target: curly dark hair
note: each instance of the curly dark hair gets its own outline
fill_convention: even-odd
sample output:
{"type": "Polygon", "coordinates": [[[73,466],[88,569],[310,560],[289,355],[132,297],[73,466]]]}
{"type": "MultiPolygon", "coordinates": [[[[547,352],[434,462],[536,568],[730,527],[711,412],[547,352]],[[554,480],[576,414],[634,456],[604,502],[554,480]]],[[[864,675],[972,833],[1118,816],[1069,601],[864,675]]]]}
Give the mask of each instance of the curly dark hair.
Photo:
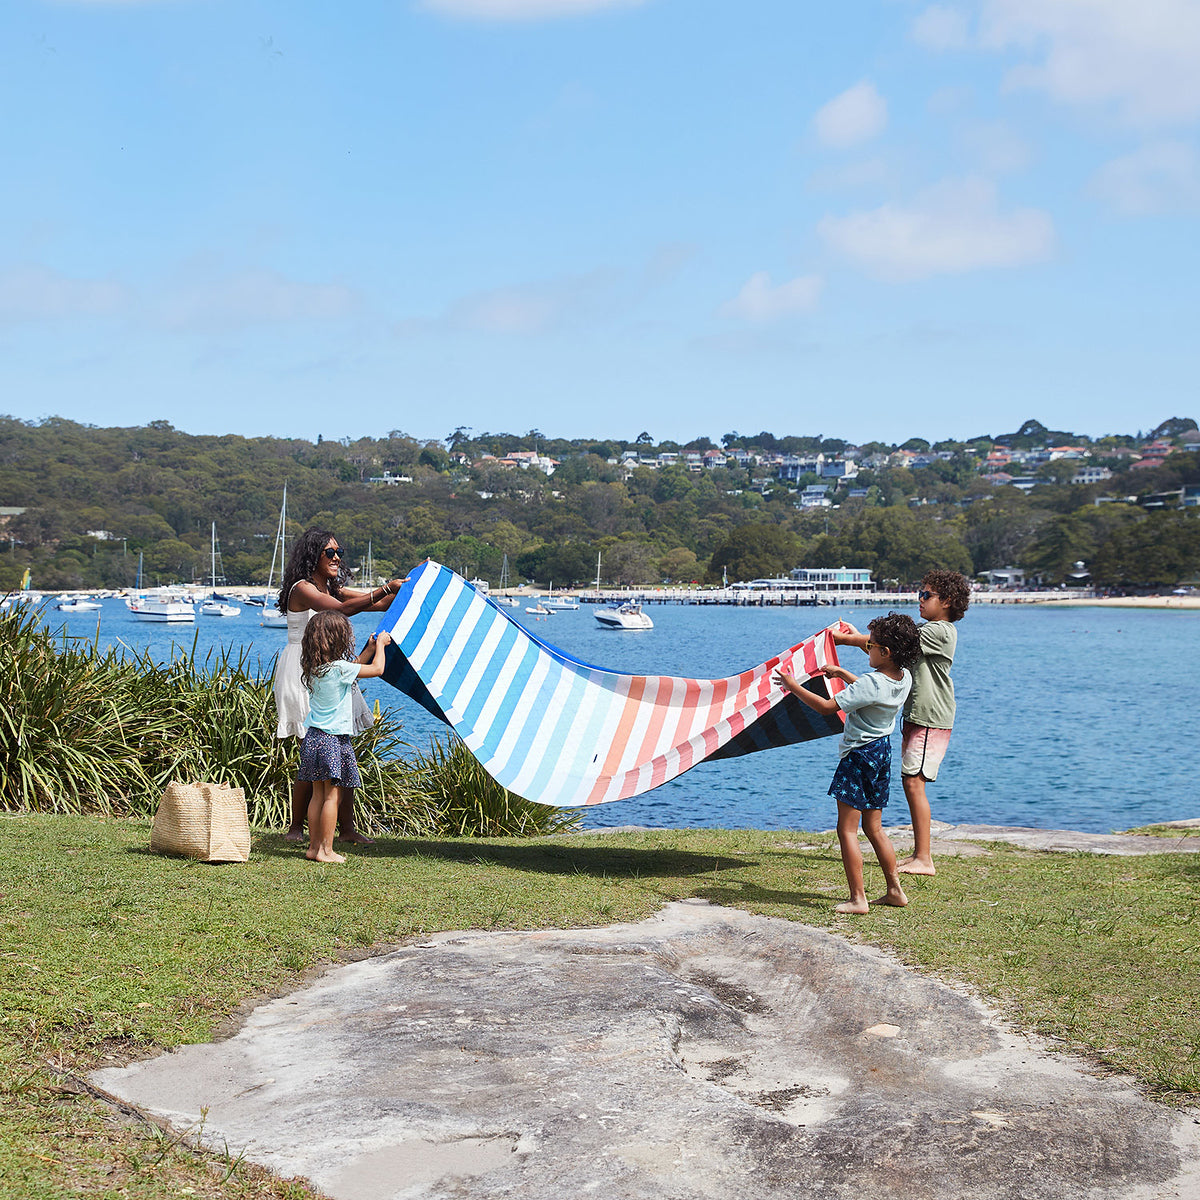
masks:
{"type": "Polygon", "coordinates": [[[354,657],[354,632],[349,620],[339,612],[332,610],[324,610],[313,615],[306,626],[301,647],[301,677],[306,688],[312,690],[313,680],[329,663],[354,657]]]}
{"type": "MultiPolygon", "coordinates": [[[[286,614],[291,590],[295,583],[303,579],[309,579],[315,572],[326,544],[332,539],[336,540],[336,535],[326,530],[311,527],[299,538],[294,546],[283,574],[277,604],[279,611],[286,614]]],[[[330,595],[340,599],[341,588],[349,581],[349,571],[343,565],[336,581],[330,582],[330,595]]]]}
{"type": "Polygon", "coordinates": [[[912,618],[904,614],[889,612],[887,616],[875,618],[868,625],[872,641],[889,650],[893,664],[901,668],[912,668],[921,656],[918,628],[912,618]]]}
{"type": "Polygon", "coordinates": [[[932,591],[947,608],[947,614],[952,623],[962,619],[970,604],[970,584],[966,577],[957,572],[941,569],[927,571],[921,582],[922,589],[932,591]]]}

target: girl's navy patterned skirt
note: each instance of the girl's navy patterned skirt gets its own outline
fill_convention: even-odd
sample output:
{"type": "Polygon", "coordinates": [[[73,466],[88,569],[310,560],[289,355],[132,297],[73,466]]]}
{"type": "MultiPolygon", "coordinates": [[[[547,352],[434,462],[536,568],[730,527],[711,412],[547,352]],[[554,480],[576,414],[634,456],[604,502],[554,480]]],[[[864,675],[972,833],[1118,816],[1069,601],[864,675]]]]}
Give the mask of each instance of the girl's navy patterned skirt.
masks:
{"type": "Polygon", "coordinates": [[[298,779],[304,781],[316,781],[331,780],[343,788],[361,788],[361,780],[350,734],[334,734],[315,728],[309,728],[302,743],[298,779]]]}
{"type": "Polygon", "coordinates": [[[891,738],[883,737],[851,750],[840,760],[828,793],[841,802],[858,810],[881,809],[887,806],[891,772],[891,738]]]}

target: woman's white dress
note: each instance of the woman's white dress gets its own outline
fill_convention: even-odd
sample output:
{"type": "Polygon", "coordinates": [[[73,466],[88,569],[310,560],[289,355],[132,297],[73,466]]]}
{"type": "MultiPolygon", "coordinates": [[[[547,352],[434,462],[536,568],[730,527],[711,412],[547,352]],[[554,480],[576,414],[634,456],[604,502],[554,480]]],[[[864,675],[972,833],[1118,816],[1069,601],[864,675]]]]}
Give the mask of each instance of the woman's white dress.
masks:
{"type": "MultiPolygon", "coordinates": [[[[301,649],[304,631],[315,610],[310,609],[299,612],[287,611],[287,644],[279,654],[274,681],[274,695],[277,711],[277,738],[304,737],[306,732],[305,721],[308,715],[310,695],[301,678],[301,649]]],[[[359,687],[355,685],[353,692],[354,731],[359,734],[374,724],[373,714],[367,705],[359,687]]]]}

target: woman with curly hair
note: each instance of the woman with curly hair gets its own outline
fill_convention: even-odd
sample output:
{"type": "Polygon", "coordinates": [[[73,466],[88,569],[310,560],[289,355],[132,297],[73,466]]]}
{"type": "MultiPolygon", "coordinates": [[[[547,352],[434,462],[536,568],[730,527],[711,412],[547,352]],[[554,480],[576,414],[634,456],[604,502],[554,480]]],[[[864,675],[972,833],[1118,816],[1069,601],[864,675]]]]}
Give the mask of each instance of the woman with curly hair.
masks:
{"type": "Polygon", "coordinates": [[[916,624],[906,615],[893,613],[871,620],[865,646],[872,670],[858,677],[840,666],[825,665],[823,674],[841,679],[849,685],[832,698],[805,689],[792,675],[780,670],[773,678],[807,706],[827,716],[845,713],[844,733],[839,744],[839,763],[828,792],[836,798],[838,814],[837,830],[843,865],[850,893],[849,900],[834,906],[837,913],[860,915],[869,912],[858,835],[860,821],[886,879],[886,893],[873,903],[902,907],[909,903],[900,882],[894,847],[882,827],[882,810],[888,802],[891,771],[891,737],[899,711],[911,691],[912,677],[909,670],[921,656],[916,624]]]}
{"type": "MultiPolygon", "coordinates": [[[[301,661],[302,645],[306,627],[316,612],[335,611],[346,617],[369,611],[385,611],[406,579],[394,579],[369,591],[346,586],[350,574],[343,565],[343,550],[335,534],[314,527],[306,531],[295,544],[284,572],[278,599],[278,610],[287,615],[288,642],[279,655],[274,681],[278,738],[304,738],[311,697],[302,680],[301,661]]],[[[285,836],[288,841],[303,842],[304,826],[313,791],[311,782],[297,778],[292,787],[290,824],[285,836]]],[[[357,829],[354,812],[354,788],[342,788],[338,814],[338,828],[341,839],[357,844],[368,844],[371,840],[357,829]]],[[[357,686],[352,695],[353,733],[370,728],[374,720],[357,686]]]]}

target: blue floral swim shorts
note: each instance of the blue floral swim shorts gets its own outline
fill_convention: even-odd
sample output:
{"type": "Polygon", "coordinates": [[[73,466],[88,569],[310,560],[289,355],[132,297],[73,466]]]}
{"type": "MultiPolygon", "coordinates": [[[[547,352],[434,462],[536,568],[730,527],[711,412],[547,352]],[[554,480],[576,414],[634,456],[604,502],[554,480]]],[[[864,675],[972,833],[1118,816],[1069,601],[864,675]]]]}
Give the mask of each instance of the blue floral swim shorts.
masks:
{"type": "Polygon", "coordinates": [[[851,750],[840,760],[828,793],[842,803],[861,811],[885,808],[888,802],[891,772],[891,738],[883,737],[851,750]]]}

